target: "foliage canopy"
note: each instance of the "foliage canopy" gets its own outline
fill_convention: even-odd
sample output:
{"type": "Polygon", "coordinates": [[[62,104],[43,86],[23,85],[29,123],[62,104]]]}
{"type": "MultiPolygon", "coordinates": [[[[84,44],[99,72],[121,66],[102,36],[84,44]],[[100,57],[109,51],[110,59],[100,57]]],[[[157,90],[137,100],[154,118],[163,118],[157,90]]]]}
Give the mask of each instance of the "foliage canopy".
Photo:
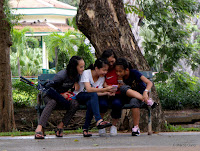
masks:
{"type": "Polygon", "coordinates": [[[145,54],[145,57],[150,65],[154,71],[167,71],[172,72],[174,66],[177,66],[179,60],[184,58],[187,59],[187,63],[194,69],[200,64],[200,55],[198,55],[199,44],[193,43],[190,39],[192,32],[198,30],[192,24],[188,24],[191,20],[199,11],[200,5],[197,0],[183,0],[179,1],[175,0],[137,0],[138,6],[133,6],[126,4],[126,12],[128,13],[132,12],[137,13],[140,18],[144,24],[141,30],[140,35],[144,38],[143,45],[144,50],[145,54]]]}

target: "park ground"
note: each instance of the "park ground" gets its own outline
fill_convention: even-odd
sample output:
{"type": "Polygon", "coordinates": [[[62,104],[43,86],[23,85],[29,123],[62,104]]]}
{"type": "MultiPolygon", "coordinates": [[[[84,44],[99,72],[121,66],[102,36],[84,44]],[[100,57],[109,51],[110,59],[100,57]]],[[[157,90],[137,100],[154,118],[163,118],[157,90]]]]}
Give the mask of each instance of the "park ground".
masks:
{"type": "Polygon", "coordinates": [[[121,133],[114,137],[109,136],[109,134],[105,137],[99,137],[98,133],[93,133],[93,136],[89,138],[85,138],[80,134],[70,134],[66,135],[62,138],[57,138],[53,135],[49,135],[43,140],[35,140],[33,136],[6,137],[0,137],[0,151],[108,151],[106,150],[113,151],[200,151],[200,132],[163,132],[155,134],[151,135],[147,135],[146,133],[143,133],[139,136],[134,137],[129,134],[131,133],[121,133]]]}

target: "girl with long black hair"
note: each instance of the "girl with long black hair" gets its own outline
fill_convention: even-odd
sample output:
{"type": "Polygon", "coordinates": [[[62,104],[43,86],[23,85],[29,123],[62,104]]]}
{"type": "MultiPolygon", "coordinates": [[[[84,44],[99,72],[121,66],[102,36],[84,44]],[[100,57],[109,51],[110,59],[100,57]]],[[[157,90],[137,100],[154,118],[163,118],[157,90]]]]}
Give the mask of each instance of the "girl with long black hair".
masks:
{"type": "Polygon", "coordinates": [[[66,106],[67,111],[62,120],[57,127],[55,131],[56,136],[58,137],[62,137],[63,135],[63,127],[68,125],[71,119],[76,112],[79,106],[78,102],[74,99],[70,99],[67,97],[71,94],[67,91],[73,91],[74,89],[78,90],[79,88],[78,82],[81,74],[83,73],[85,64],[83,59],[81,57],[77,56],[73,56],[70,60],[67,66],[67,68],[62,70],[57,73],[52,81],[46,84],[47,89],[48,88],[53,88],[56,92],[60,94],[69,101],[67,105],[63,106],[58,100],[54,98],[49,95],[47,95],[43,98],[46,105],[43,111],[41,116],[37,127],[35,131],[35,139],[44,139],[43,129],[47,126],[46,125],[47,121],[53,109],[60,106],[65,108],[66,106]]]}

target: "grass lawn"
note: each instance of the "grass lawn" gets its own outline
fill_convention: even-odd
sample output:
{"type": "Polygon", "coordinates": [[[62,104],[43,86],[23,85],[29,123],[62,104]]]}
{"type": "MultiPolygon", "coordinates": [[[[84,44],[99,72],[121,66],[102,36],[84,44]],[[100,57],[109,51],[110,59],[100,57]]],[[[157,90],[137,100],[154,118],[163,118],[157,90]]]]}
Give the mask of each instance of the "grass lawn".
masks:
{"type": "MultiPolygon", "coordinates": [[[[26,136],[33,135],[36,133],[34,132],[24,132],[18,131],[14,131],[12,132],[0,132],[0,136],[26,136]]],[[[82,129],[77,129],[79,130],[68,130],[64,131],[64,134],[69,134],[82,133],[82,129]]],[[[53,135],[56,133],[53,131],[45,131],[45,134],[48,135],[53,135]]],[[[90,132],[97,132],[97,131],[96,127],[95,129],[90,130],[90,132]]]]}
{"type": "MultiPolygon", "coordinates": [[[[165,125],[167,133],[168,132],[187,132],[196,131],[196,132],[200,131],[200,128],[184,128],[180,126],[166,125],[165,125]]],[[[26,136],[34,135],[36,133],[34,132],[24,132],[18,131],[14,131],[12,132],[0,132],[0,136],[26,136]]],[[[64,131],[64,134],[73,134],[80,133],[80,134],[82,133],[82,129],[77,129],[79,130],[68,130],[64,131]]],[[[56,133],[53,131],[45,131],[45,134],[49,135],[53,135],[56,133]]],[[[94,127],[91,131],[90,129],[90,132],[97,132],[99,131],[95,128],[94,127]]]]}

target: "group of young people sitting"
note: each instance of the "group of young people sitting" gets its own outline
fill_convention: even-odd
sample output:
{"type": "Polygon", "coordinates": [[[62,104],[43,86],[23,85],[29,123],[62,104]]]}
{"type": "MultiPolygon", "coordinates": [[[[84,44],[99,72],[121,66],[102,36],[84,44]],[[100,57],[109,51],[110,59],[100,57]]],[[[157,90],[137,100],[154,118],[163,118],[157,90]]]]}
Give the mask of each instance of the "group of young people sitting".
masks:
{"type": "MultiPolygon", "coordinates": [[[[91,122],[94,116],[96,121],[96,125],[99,130],[99,135],[103,137],[106,133],[106,127],[110,127],[110,135],[114,136],[117,135],[117,128],[116,126],[121,116],[122,109],[123,105],[128,103],[131,104],[132,110],[133,125],[132,132],[132,136],[136,136],[140,134],[139,124],[140,116],[140,108],[144,106],[150,105],[151,107],[155,103],[149,98],[148,93],[153,85],[151,81],[141,74],[138,70],[132,69],[131,65],[126,59],[117,57],[112,49],[109,49],[104,51],[101,57],[96,60],[94,64],[90,65],[87,70],[83,70],[85,65],[84,61],[81,57],[77,56],[73,56],[70,60],[66,68],[57,73],[52,81],[45,86],[47,87],[51,87],[64,97],[68,103],[67,111],[64,116],[61,122],[57,126],[54,134],[58,137],[63,137],[63,128],[68,125],[73,116],[79,108],[79,104],[83,105],[87,105],[87,109],[86,113],[85,122],[83,126],[83,137],[89,137],[93,135],[88,132],[91,122]],[[112,122],[110,122],[103,120],[104,115],[107,111],[110,105],[112,110],[111,112],[112,122]],[[70,98],[69,90],[74,92],[77,96],[74,98],[70,98]]],[[[43,111],[41,116],[37,127],[35,131],[35,139],[44,139],[45,137],[43,133],[43,130],[46,126],[47,121],[53,109],[57,106],[61,105],[57,100],[48,95],[43,98],[46,105],[43,111]]]]}

